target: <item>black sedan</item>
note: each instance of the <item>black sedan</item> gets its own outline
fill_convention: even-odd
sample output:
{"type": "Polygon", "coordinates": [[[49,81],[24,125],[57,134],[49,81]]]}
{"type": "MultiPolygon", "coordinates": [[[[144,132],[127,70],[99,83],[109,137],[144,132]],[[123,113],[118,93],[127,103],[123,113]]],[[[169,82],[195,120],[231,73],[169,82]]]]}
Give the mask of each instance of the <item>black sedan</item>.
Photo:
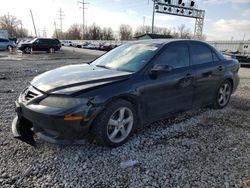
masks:
{"type": "Polygon", "coordinates": [[[16,103],[16,109],[17,115],[12,124],[12,130],[14,137],[33,145],[35,144],[34,135],[52,143],[65,144],[77,143],[88,135],[100,145],[115,147],[125,143],[133,131],[149,123],[169,116],[178,112],[206,105],[210,105],[218,109],[227,106],[231,95],[236,89],[239,83],[239,64],[237,60],[226,58],[211,46],[201,41],[185,40],[147,40],[128,43],[118,47],[88,64],[84,64],[67,66],[46,72],[34,78],[30,84],[21,94],[16,103]]]}

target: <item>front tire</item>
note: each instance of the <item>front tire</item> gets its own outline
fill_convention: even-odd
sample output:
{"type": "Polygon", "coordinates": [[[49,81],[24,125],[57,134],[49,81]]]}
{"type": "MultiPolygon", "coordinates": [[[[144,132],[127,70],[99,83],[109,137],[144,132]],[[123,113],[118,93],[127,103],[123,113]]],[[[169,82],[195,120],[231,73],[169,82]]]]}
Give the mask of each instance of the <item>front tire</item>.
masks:
{"type": "Polygon", "coordinates": [[[8,45],[6,49],[9,50],[9,49],[13,50],[13,47],[10,45],[8,45]]]}
{"type": "Polygon", "coordinates": [[[31,54],[31,48],[29,47],[25,47],[24,52],[24,53],[29,54],[31,54]]]}
{"type": "Polygon", "coordinates": [[[117,100],[115,101],[110,103],[102,113],[97,117],[93,123],[93,126],[91,130],[92,135],[97,144],[104,146],[111,147],[116,147],[121,145],[125,143],[133,132],[136,124],[137,122],[136,112],[132,104],[129,102],[125,100],[117,100]]]}
{"type": "Polygon", "coordinates": [[[230,81],[228,80],[226,80],[222,82],[217,90],[216,94],[216,98],[213,106],[215,109],[221,109],[227,106],[230,100],[232,92],[232,85],[230,81]]]}

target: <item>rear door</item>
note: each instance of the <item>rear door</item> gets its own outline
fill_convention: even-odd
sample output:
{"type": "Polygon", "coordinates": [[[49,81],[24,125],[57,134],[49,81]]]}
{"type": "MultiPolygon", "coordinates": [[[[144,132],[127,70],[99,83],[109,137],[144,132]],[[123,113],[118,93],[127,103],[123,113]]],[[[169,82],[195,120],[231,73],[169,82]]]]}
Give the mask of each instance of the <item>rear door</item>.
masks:
{"type": "Polygon", "coordinates": [[[47,39],[42,39],[40,40],[41,44],[40,42],[41,51],[48,51],[51,45],[51,40],[47,39]]]}
{"type": "Polygon", "coordinates": [[[151,117],[154,121],[154,119],[163,118],[165,115],[180,111],[185,110],[192,107],[193,89],[193,80],[192,76],[193,74],[190,68],[190,55],[188,45],[184,42],[175,42],[168,45],[160,55],[154,60],[154,65],[158,64],[162,64],[172,66],[173,70],[169,72],[161,72],[154,76],[147,73],[143,79],[144,81],[142,93],[143,102],[146,108],[148,117],[151,117]]]}
{"type": "Polygon", "coordinates": [[[48,46],[46,40],[47,39],[37,39],[33,44],[33,50],[36,51],[46,51],[48,47],[46,46],[48,46]]]}
{"type": "Polygon", "coordinates": [[[199,106],[209,104],[213,102],[218,84],[222,78],[223,77],[223,73],[225,68],[223,64],[219,59],[216,54],[211,47],[204,43],[196,41],[192,41],[194,42],[189,42],[191,43],[192,59],[192,64],[191,68],[195,71],[194,92],[194,97],[193,102],[194,100],[194,106],[199,106]]]}

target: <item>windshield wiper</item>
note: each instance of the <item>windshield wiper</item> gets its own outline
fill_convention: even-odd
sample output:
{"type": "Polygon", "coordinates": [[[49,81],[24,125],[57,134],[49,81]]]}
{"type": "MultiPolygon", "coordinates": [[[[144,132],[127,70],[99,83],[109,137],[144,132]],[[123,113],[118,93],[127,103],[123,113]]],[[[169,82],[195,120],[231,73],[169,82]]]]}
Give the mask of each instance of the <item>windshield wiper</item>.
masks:
{"type": "Polygon", "coordinates": [[[110,67],[103,65],[96,65],[96,67],[97,67],[108,69],[112,69],[110,67]]]}

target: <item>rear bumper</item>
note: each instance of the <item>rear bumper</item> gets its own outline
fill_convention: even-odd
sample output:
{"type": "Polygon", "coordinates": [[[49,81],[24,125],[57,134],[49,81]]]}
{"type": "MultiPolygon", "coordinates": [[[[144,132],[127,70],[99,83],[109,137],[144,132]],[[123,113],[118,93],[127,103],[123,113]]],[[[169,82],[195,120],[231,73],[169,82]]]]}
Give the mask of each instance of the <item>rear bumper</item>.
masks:
{"type": "Polygon", "coordinates": [[[39,107],[35,108],[34,105],[30,107],[20,104],[16,102],[16,109],[17,115],[14,119],[12,123],[12,132],[14,137],[34,146],[35,144],[34,135],[48,142],[56,144],[79,144],[84,143],[84,136],[89,133],[89,128],[95,116],[97,109],[92,107],[85,106],[70,112],[67,110],[63,112],[62,110],[57,111],[52,109],[39,109],[39,107]],[[64,120],[64,117],[71,114],[84,117],[82,120],[74,120],[70,121],[64,120]]]}

